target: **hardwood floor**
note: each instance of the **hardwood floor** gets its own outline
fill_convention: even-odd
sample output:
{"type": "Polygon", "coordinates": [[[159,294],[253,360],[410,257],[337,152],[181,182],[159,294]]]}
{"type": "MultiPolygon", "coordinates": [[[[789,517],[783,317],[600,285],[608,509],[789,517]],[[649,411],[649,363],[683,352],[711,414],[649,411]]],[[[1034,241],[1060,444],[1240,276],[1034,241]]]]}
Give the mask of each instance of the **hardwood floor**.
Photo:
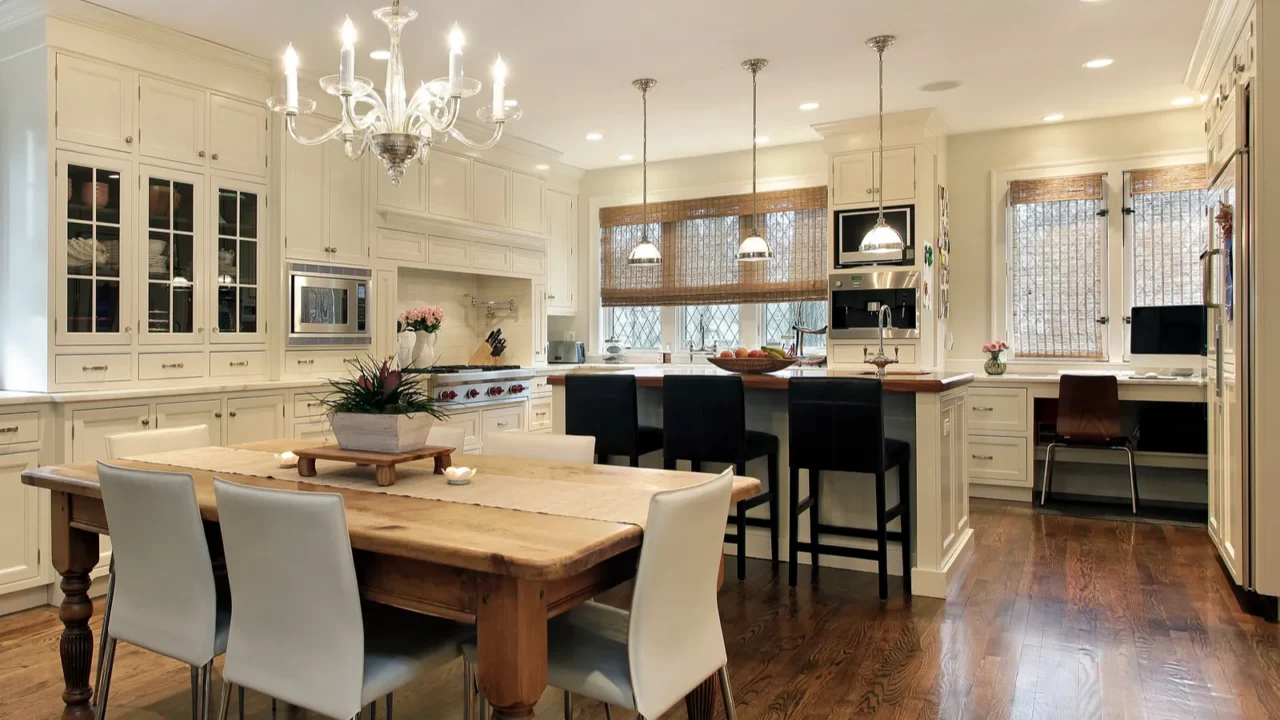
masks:
{"type": "MultiPolygon", "coordinates": [[[[743,720],[831,720],[868,715],[890,718],[1280,718],[1280,628],[1240,611],[1204,530],[1033,514],[1029,506],[974,500],[972,514],[977,546],[965,577],[946,601],[922,598],[905,601],[895,580],[888,604],[878,603],[875,576],[824,568],[814,584],[805,565],[796,591],[787,588],[785,566],[773,572],[766,561],[752,561],[745,584],[729,579],[719,598],[739,716],[743,720]]],[[[61,675],[57,649],[59,626],[54,609],[46,608],[0,618],[0,718],[51,718],[60,712],[61,675]]],[[[113,677],[110,718],[187,718],[189,670],[182,665],[121,644],[113,677]]],[[[460,665],[456,665],[395,695],[396,717],[438,720],[461,718],[460,665]]],[[[537,707],[541,720],[560,718],[560,694],[549,690],[537,707]]],[[[268,699],[249,692],[247,718],[270,718],[268,699]]],[[[577,700],[579,719],[604,718],[600,704],[577,700]]],[[[684,717],[682,705],[668,713],[669,718],[684,717]]],[[[624,603],[626,593],[618,591],[608,599],[624,603]]],[[[308,717],[304,713],[281,713],[280,717],[308,717]]]]}

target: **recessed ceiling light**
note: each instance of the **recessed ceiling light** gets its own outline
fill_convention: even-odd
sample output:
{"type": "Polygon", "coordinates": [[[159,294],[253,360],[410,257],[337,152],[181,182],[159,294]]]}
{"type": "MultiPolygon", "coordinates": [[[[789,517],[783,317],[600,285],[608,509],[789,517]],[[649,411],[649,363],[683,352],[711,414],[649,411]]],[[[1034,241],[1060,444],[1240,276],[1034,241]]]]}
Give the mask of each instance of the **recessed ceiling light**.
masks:
{"type": "Polygon", "coordinates": [[[925,92],[940,92],[952,90],[960,86],[961,82],[953,80],[947,80],[928,83],[920,87],[919,90],[925,92]]]}
{"type": "Polygon", "coordinates": [[[1174,99],[1171,104],[1175,106],[1186,106],[1194,104],[1196,102],[1196,98],[1191,96],[1182,96],[1174,99]]]}
{"type": "Polygon", "coordinates": [[[769,142],[769,137],[765,136],[757,136],[754,141],[758,144],[764,144],[769,142]]]}
{"type": "Polygon", "coordinates": [[[1090,69],[1098,69],[1107,67],[1113,64],[1114,60],[1109,58],[1098,58],[1086,62],[1083,66],[1090,69]]]}
{"type": "Polygon", "coordinates": [[[543,164],[538,164],[534,166],[536,170],[540,170],[544,171],[550,169],[550,165],[545,163],[541,163],[543,164]]]}
{"type": "Polygon", "coordinates": [[[621,154],[618,159],[621,161],[630,161],[634,159],[634,156],[630,154],[621,154]]]}
{"type": "Polygon", "coordinates": [[[518,99],[507,99],[503,101],[504,106],[509,108],[518,106],[518,99]]]}
{"type": "Polygon", "coordinates": [[[1055,122],[1060,121],[1064,119],[1064,115],[1059,113],[1054,113],[1056,114],[1051,114],[1044,117],[1042,121],[1049,122],[1055,122]]]}
{"type": "Polygon", "coordinates": [[[374,50],[370,52],[369,57],[376,61],[387,61],[390,57],[390,52],[387,50],[374,50]]]}
{"type": "Polygon", "coordinates": [[[799,105],[799,109],[803,111],[809,111],[817,109],[820,107],[820,104],[816,102],[807,102],[799,105]]]}
{"type": "Polygon", "coordinates": [[[597,132],[590,132],[585,135],[586,140],[591,141],[600,141],[603,137],[602,133],[597,132]]]}

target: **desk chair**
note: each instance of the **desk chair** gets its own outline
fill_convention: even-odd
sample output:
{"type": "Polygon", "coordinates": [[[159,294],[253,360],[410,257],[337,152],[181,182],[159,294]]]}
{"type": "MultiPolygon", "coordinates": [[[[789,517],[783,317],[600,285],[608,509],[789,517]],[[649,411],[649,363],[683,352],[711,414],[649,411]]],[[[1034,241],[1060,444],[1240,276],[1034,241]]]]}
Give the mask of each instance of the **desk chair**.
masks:
{"type": "Polygon", "coordinates": [[[1112,375],[1079,375],[1063,374],[1060,379],[1056,436],[1047,449],[1041,500],[1041,506],[1045,505],[1051,492],[1052,473],[1057,447],[1067,447],[1124,450],[1128,456],[1132,513],[1138,513],[1139,496],[1134,451],[1138,436],[1138,427],[1125,431],[1122,427],[1117,377],[1112,375]]]}
{"type": "Polygon", "coordinates": [[[637,381],[634,375],[614,375],[571,373],[565,376],[565,432],[570,435],[593,436],[596,440],[595,450],[601,463],[608,464],[608,456],[624,456],[629,458],[630,466],[639,467],[640,456],[663,448],[663,434],[661,428],[640,425],[638,419],[637,381]]]}
{"type": "Polygon", "coordinates": [[[594,464],[595,456],[595,438],[588,436],[537,434],[514,431],[489,434],[484,441],[483,455],[501,456],[537,460],[546,460],[580,464],[594,464]]]}

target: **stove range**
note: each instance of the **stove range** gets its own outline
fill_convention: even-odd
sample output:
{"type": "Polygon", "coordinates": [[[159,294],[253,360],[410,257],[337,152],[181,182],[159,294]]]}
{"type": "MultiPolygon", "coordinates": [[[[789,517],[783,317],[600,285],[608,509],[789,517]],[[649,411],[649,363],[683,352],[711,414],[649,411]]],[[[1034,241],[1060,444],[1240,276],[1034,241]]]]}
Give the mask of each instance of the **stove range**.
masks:
{"type": "Polygon", "coordinates": [[[531,368],[524,368],[517,365],[485,366],[463,365],[450,365],[405,370],[407,373],[426,376],[429,381],[430,392],[434,397],[454,404],[471,406],[475,405],[527,400],[530,394],[535,371],[531,368]]]}

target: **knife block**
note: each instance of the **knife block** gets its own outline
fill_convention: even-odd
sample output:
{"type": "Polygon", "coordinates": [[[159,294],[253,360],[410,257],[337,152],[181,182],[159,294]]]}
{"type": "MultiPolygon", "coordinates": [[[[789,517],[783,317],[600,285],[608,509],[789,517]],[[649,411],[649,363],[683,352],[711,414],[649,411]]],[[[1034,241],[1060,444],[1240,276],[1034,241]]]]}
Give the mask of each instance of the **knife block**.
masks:
{"type": "Polygon", "coordinates": [[[493,347],[487,342],[481,340],[481,342],[468,361],[468,364],[480,366],[496,366],[502,364],[501,360],[501,356],[495,357],[491,355],[493,347]]]}

